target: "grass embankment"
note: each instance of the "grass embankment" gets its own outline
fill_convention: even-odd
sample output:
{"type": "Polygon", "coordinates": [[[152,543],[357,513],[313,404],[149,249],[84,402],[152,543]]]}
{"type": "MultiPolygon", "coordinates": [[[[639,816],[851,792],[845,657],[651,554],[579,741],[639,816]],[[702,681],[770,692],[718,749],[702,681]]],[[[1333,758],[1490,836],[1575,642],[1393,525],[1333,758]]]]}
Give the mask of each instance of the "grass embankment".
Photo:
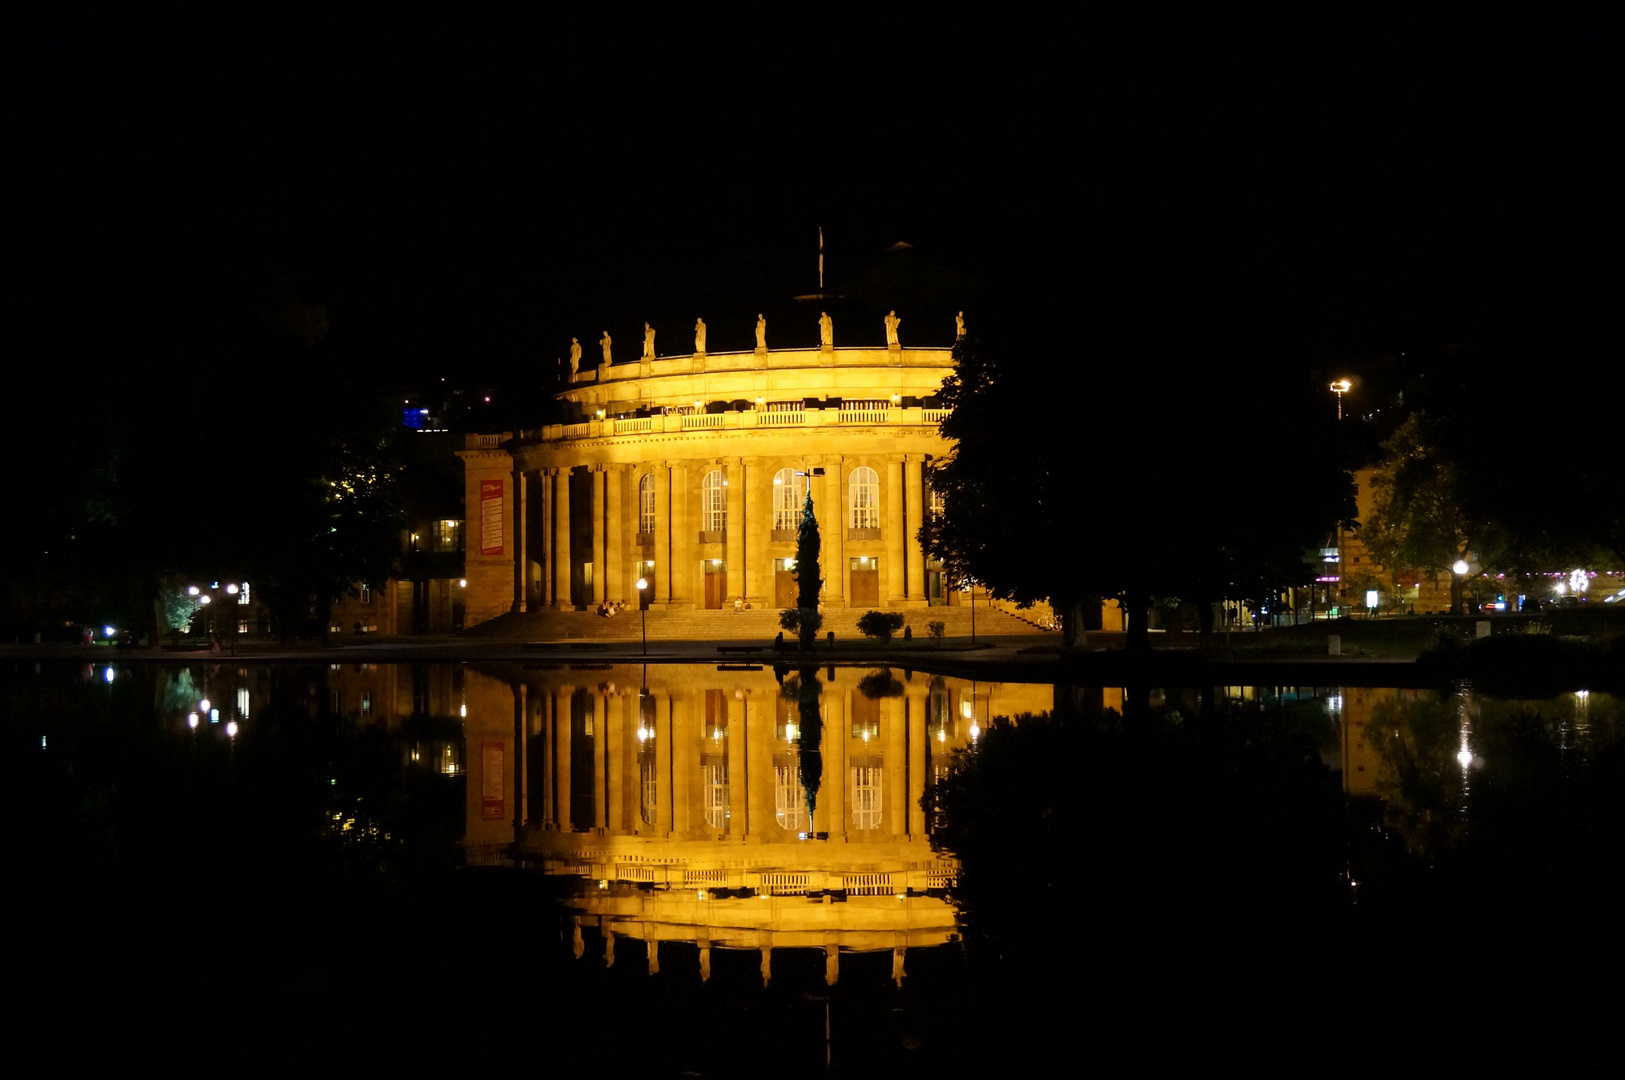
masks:
{"type": "MultiPolygon", "coordinates": [[[[1488,641],[1521,638],[1567,639],[1600,647],[1625,637],[1625,610],[1602,609],[1558,612],[1539,616],[1505,615],[1477,616],[1413,616],[1373,619],[1341,619],[1261,631],[1214,634],[1216,647],[1229,650],[1237,660],[1302,659],[1327,657],[1329,635],[1339,636],[1342,656],[1410,660],[1477,640],[1488,641]],[[1488,623],[1490,637],[1477,639],[1479,622],[1488,623]]],[[[1588,654],[1594,663],[1599,655],[1588,654]]]]}

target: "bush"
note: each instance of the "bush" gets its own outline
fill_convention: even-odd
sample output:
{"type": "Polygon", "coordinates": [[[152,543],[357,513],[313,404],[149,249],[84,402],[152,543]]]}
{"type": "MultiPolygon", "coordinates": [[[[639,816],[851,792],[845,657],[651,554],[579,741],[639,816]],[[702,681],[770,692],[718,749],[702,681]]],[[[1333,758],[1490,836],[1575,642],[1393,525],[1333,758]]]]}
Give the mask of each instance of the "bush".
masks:
{"type": "Polygon", "coordinates": [[[927,624],[928,636],[934,639],[940,639],[944,637],[945,633],[945,622],[941,621],[932,621],[927,624]]]}
{"type": "Polygon", "coordinates": [[[904,626],[904,615],[900,612],[886,612],[871,610],[862,615],[857,622],[857,629],[866,636],[885,642],[890,641],[894,634],[904,626]]]}
{"type": "Polygon", "coordinates": [[[822,624],[823,618],[821,613],[812,608],[790,608],[781,611],[779,622],[782,629],[801,636],[804,641],[809,641],[816,635],[822,624]]]}

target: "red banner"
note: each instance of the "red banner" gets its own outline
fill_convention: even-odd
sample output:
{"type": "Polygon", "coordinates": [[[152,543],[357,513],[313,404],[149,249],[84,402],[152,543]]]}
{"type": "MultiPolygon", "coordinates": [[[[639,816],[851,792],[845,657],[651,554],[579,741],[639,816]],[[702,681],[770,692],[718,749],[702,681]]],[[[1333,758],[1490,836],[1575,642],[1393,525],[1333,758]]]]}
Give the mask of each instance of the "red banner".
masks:
{"type": "Polygon", "coordinates": [[[481,745],[481,818],[485,820],[502,820],[505,816],[504,784],[505,748],[502,742],[486,742],[481,745]]]}
{"type": "Polygon", "coordinates": [[[480,491],[481,555],[502,555],[504,551],[503,530],[503,479],[481,480],[480,491]]]}

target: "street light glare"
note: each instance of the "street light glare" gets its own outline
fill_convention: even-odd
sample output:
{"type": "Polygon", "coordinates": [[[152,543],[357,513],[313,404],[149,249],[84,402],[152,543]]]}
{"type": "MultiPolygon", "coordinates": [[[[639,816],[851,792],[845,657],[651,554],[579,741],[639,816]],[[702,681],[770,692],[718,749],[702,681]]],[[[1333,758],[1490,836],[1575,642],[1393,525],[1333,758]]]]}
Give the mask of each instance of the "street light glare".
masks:
{"type": "Polygon", "coordinates": [[[1469,573],[1470,567],[1466,561],[1458,559],[1452,566],[1452,571],[1458,575],[1465,575],[1469,573]]]}
{"type": "Polygon", "coordinates": [[[648,584],[645,578],[640,577],[636,582],[635,586],[639,591],[646,590],[648,584]]]}

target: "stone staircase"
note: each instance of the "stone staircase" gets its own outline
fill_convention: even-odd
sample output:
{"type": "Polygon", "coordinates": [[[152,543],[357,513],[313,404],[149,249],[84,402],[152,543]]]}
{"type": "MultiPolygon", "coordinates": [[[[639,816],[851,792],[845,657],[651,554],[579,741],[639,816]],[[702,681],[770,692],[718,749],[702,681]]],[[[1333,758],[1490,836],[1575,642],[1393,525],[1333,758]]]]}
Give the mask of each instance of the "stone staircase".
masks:
{"type": "MultiPolygon", "coordinates": [[[[535,612],[502,615],[466,631],[469,636],[501,640],[548,641],[575,640],[632,641],[641,639],[640,614],[635,610],[606,618],[591,612],[535,612]]],[[[647,614],[647,630],[650,640],[749,640],[770,642],[779,631],[779,609],[753,609],[749,611],[651,608],[647,614]]],[[[912,627],[915,637],[927,637],[927,623],[943,621],[946,638],[970,638],[971,614],[968,607],[939,607],[905,610],[905,625],[912,627]]],[[[979,606],[975,613],[977,637],[1038,636],[1047,633],[1035,625],[1005,613],[979,606]]],[[[839,640],[861,638],[855,623],[864,612],[856,609],[840,609],[826,612],[822,634],[833,629],[839,640]]]]}

